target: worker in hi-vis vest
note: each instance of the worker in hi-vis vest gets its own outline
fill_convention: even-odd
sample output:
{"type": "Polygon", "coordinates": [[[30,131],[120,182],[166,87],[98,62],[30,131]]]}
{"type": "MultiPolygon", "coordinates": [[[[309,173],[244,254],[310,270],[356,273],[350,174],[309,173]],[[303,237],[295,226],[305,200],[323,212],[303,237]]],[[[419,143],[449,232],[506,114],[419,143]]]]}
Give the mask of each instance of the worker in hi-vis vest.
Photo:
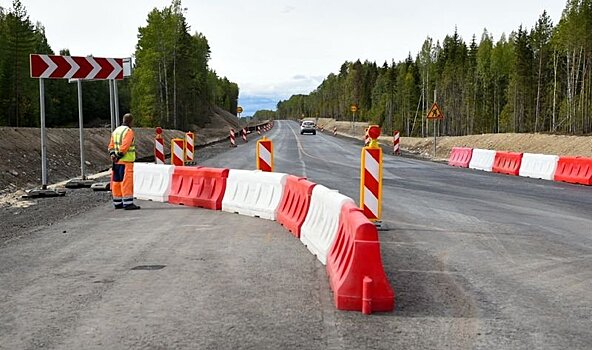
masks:
{"type": "Polygon", "coordinates": [[[120,209],[133,210],[141,208],[133,203],[133,170],[136,153],[134,141],[134,132],[131,128],[133,120],[132,114],[128,113],[123,116],[122,125],[116,128],[112,133],[109,145],[109,153],[113,163],[112,167],[111,188],[113,199],[113,204],[116,209],[120,209]]]}

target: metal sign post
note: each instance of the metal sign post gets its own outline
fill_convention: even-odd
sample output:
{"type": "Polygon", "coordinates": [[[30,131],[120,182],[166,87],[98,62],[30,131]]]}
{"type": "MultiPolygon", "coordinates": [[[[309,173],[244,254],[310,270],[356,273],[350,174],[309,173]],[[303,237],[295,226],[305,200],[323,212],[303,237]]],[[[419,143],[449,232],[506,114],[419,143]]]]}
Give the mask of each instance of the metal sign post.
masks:
{"type": "Polygon", "coordinates": [[[84,142],[83,118],[82,95],[82,84],[81,80],[77,80],[78,96],[79,121],[79,128],[80,150],[81,172],[81,179],[86,181],[85,165],[84,142]]]}
{"type": "Polygon", "coordinates": [[[78,98],[79,120],[79,131],[80,153],[80,164],[81,174],[80,178],[76,178],[69,181],[65,184],[65,188],[87,188],[91,186],[94,182],[93,180],[88,180],[86,176],[85,164],[84,141],[83,111],[82,94],[82,79],[69,79],[69,82],[72,83],[76,82],[77,86],[78,98]]]}
{"type": "Polygon", "coordinates": [[[113,82],[114,81],[110,80],[108,81],[109,85],[110,103],[110,112],[111,128],[111,132],[113,132],[117,127],[115,119],[114,106],[114,93],[113,82]]]}
{"type": "Polygon", "coordinates": [[[117,81],[112,79],[114,91],[114,110],[116,126],[119,126],[120,124],[119,104],[118,93],[117,81]]]}
{"type": "Polygon", "coordinates": [[[352,104],[350,107],[350,109],[352,113],[352,135],[355,135],[355,112],[359,111],[358,110],[358,106],[356,104],[352,104]]]}
{"type": "Polygon", "coordinates": [[[27,191],[22,197],[25,198],[53,197],[65,195],[65,191],[61,191],[51,190],[47,188],[48,184],[47,154],[47,145],[46,126],[44,86],[44,79],[40,77],[39,81],[40,103],[40,122],[41,144],[42,182],[41,189],[35,189],[27,191]]]}
{"type": "MultiPolygon", "coordinates": [[[[42,188],[29,191],[24,197],[29,198],[63,196],[65,191],[48,190],[47,145],[47,141],[45,119],[44,79],[48,78],[53,79],[109,80],[122,80],[124,76],[124,70],[123,59],[117,58],[110,58],[70,56],[35,54],[30,54],[30,77],[39,79],[40,103],[40,116],[42,176],[42,188]]],[[[81,82],[78,81],[79,116],[80,128],[81,166],[82,183],[90,180],[85,180],[85,163],[83,151],[84,144],[82,106],[81,82]]],[[[110,83],[111,117],[112,131],[114,128],[114,86],[110,83]]],[[[130,60],[127,60],[128,65],[130,60]]]]}
{"type": "Polygon", "coordinates": [[[45,108],[44,85],[44,78],[39,79],[40,101],[40,112],[41,144],[41,149],[42,171],[42,189],[46,191],[48,182],[47,177],[47,165],[46,138],[46,127],[45,122],[46,118],[45,113],[45,108]]]}
{"type": "Polygon", "coordinates": [[[437,144],[437,122],[440,120],[444,119],[444,116],[440,108],[436,102],[435,101],[431,108],[426,117],[427,120],[432,120],[434,124],[434,151],[433,156],[434,160],[436,158],[437,144]]]}

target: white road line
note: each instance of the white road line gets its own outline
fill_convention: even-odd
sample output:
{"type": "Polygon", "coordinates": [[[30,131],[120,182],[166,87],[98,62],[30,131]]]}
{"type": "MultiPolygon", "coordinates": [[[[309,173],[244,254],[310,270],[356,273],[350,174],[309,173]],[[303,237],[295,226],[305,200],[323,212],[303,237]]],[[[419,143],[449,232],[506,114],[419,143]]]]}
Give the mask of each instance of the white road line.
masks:
{"type": "Polygon", "coordinates": [[[300,140],[292,127],[289,124],[289,127],[288,127],[293,134],[297,142],[299,155],[299,160],[301,164],[303,177],[307,177],[306,166],[302,155],[304,151],[301,143],[300,140]]]}

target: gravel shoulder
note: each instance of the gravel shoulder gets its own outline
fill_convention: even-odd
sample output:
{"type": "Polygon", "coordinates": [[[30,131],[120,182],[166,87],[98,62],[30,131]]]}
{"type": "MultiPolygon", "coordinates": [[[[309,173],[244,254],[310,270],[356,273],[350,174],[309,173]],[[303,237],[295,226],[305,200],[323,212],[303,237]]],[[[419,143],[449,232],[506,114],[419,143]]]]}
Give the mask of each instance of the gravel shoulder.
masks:
{"type": "MultiPolygon", "coordinates": [[[[84,213],[111,200],[111,192],[96,192],[90,189],[66,189],[66,195],[62,197],[33,199],[24,199],[20,198],[26,193],[21,189],[6,191],[0,195],[0,222],[2,223],[0,231],[0,246],[38,230],[84,213]]],[[[206,160],[228,151],[230,149],[227,143],[222,141],[197,149],[195,160],[198,164],[206,160]]],[[[108,181],[108,176],[104,176],[96,181],[108,181]]],[[[249,138],[255,138],[252,134],[249,138]]]]}

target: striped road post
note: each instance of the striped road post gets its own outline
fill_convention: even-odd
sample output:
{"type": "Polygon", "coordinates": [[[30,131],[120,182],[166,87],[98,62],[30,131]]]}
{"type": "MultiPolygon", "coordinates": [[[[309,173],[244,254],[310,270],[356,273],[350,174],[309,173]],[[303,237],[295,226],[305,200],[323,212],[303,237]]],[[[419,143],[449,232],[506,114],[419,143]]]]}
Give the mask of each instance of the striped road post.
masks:
{"type": "Polygon", "coordinates": [[[230,131],[230,147],[237,147],[235,139],[235,132],[233,128],[231,128],[230,131]]]}
{"type": "Polygon", "coordinates": [[[154,149],[155,163],[158,164],[164,164],[165,162],[164,145],[164,139],[162,136],[162,129],[159,127],[157,127],[156,130],[155,144],[154,149]]]}
{"type": "Polygon", "coordinates": [[[194,133],[188,131],[185,135],[185,163],[193,163],[194,159],[195,146],[195,137],[194,133]]]}
{"type": "Polygon", "coordinates": [[[257,169],[262,171],[269,172],[273,172],[273,145],[272,141],[264,137],[257,141],[256,154],[257,152],[257,169]]]}
{"type": "Polygon", "coordinates": [[[183,166],[185,157],[184,154],[185,145],[185,140],[180,138],[175,138],[171,140],[171,165],[179,166],[183,166]]]}
{"type": "Polygon", "coordinates": [[[372,125],[368,130],[368,135],[371,140],[369,146],[363,147],[361,155],[361,171],[360,194],[360,207],[369,220],[375,222],[380,221],[381,217],[382,187],[382,150],[378,145],[377,139],[380,135],[380,128],[376,125],[372,125]]]}
{"type": "Polygon", "coordinates": [[[396,155],[401,155],[400,146],[400,134],[398,130],[395,130],[393,133],[393,154],[396,155]]]}

